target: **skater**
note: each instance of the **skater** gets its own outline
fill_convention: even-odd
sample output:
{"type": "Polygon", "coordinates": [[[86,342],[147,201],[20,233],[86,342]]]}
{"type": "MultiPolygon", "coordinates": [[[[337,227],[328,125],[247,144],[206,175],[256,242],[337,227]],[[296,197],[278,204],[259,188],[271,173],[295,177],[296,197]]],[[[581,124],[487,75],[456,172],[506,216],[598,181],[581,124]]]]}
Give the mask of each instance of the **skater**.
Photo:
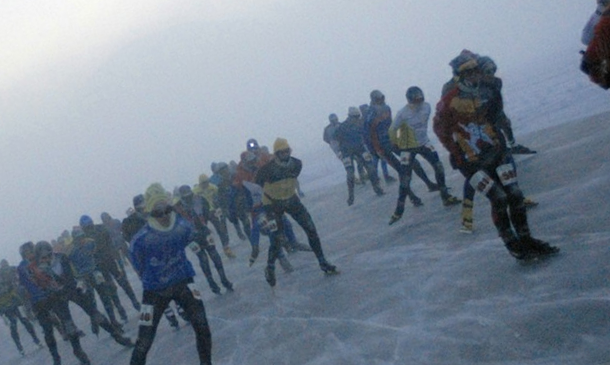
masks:
{"type": "Polygon", "coordinates": [[[53,365],[61,365],[61,359],[53,331],[53,317],[57,316],[73,349],[73,353],[82,365],[90,365],[90,360],[81,346],[79,332],[72,318],[67,300],[61,294],[62,284],[56,280],[56,273],[62,269],[58,255],[53,253],[51,244],[45,241],[40,241],[34,246],[31,242],[20,246],[20,252],[24,260],[18,269],[20,282],[27,290],[39,323],[43,330],[45,341],[53,360],[53,365]]]}
{"type": "Polygon", "coordinates": [[[230,247],[230,242],[226,222],[223,216],[223,212],[221,208],[217,206],[218,204],[218,187],[215,185],[210,183],[209,177],[205,174],[201,174],[198,179],[198,184],[193,189],[193,193],[200,196],[206,200],[209,207],[209,213],[206,217],[206,220],[210,222],[215,229],[220,239],[225,254],[230,260],[236,257],[230,247]]]}
{"type": "Polygon", "coordinates": [[[450,153],[455,165],[475,189],[483,194],[490,200],[492,211],[492,219],[500,237],[511,255],[518,259],[527,259],[538,256],[557,253],[559,249],[532,237],[527,220],[527,214],[523,199],[523,194],[518,186],[516,173],[509,156],[502,133],[494,121],[500,111],[497,105],[493,105],[493,90],[481,82],[481,73],[478,66],[477,58],[467,55],[455,61],[458,79],[457,86],[442,97],[438,104],[434,122],[434,131],[443,145],[450,153]]]}
{"type": "MultiPolygon", "coordinates": [[[[147,215],[145,211],[145,202],[143,193],[137,195],[132,198],[133,208],[133,212],[122,221],[122,226],[121,228],[124,239],[128,242],[130,242],[137,232],[145,226],[147,222],[147,215]]],[[[168,306],[164,312],[164,316],[168,320],[171,327],[176,330],[179,329],[179,323],[172,307],[168,306]]],[[[128,259],[129,261],[131,256],[128,253],[128,259]]]]}
{"type": "MultiPolygon", "coordinates": [[[[66,300],[74,303],[83,309],[83,310],[90,318],[93,327],[96,328],[100,327],[110,334],[113,339],[119,344],[126,347],[132,347],[133,344],[129,338],[122,336],[122,329],[112,325],[107,318],[102,315],[97,309],[93,289],[91,283],[95,281],[95,262],[91,253],[69,257],[60,253],[52,253],[52,260],[53,278],[60,286],[59,294],[66,300]],[[80,276],[83,271],[88,271],[88,279],[85,275],[80,276]],[[72,260],[77,257],[79,260],[72,260]]],[[[47,255],[50,248],[43,243],[37,243],[37,250],[47,255]]],[[[82,246],[85,241],[76,242],[76,238],[74,245],[82,246]]],[[[78,238],[84,237],[82,232],[74,235],[78,238]]],[[[95,247],[91,247],[92,252],[95,247]]],[[[93,241],[89,241],[92,245],[93,241]]]]}
{"type": "MultiPolygon", "coordinates": [[[[481,84],[490,89],[493,95],[492,110],[490,113],[495,116],[492,121],[497,128],[501,131],[506,142],[507,156],[516,171],[516,164],[512,155],[515,154],[532,154],[536,152],[520,144],[516,143],[510,119],[506,116],[503,106],[503,100],[501,92],[502,88],[502,80],[496,76],[497,67],[494,61],[490,57],[472,54],[477,61],[481,76],[481,84]]],[[[475,189],[471,185],[469,181],[465,179],[463,188],[462,217],[461,233],[473,233],[474,229],[474,218],[473,214],[475,189]]],[[[539,204],[528,197],[524,197],[524,203],[527,208],[535,207],[539,204]]]]}
{"type": "Polygon", "coordinates": [[[608,46],[610,43],[610,7],[607,5],[601,13],[600,18],[594,29],[593,37],[589,43],[586,50],[583,55],[581,65],[581,70],[588,75],[591,81],[606,90],[610,89],[610,72],[607,65],[610,61],[610,50],[608,46]]]}
{"type": "Polygon", "coordinates": [[[25,352],[21,342],[17,326],[17,321],[20,321],[32,338],[35,344],[42,348],[42,345],[29,319],[21,313],[20,309],[24,308],[24,301],[18,293],[18,279],[16,267],[10,266],[7,260],[3,259],[0,262],[0,315],[5,319],[10,329],[11,336],[20,354],[25,356],[25,352]]]}
{"type": "MultiPolygon", "coordinates": [[[[120,270],[117,261],[119,255],[113,243],[110,235],[103,225],[95,225],[91,217],[87,215],[82,215],[79,220],[79,224],[86,238],[91,238],[95,243],[95,247],[94,256],[97,270],[103,275],[103,280],[106,286],[108,294],[122,321],[127,323],[128,319],[127,314],[119,298],[115,281],[121,286],[131,301],[136,311],[140,305],[130,284],[126,278],[125,273],[120,270]]],[[[113,307],[104,307],[110,320],[115,326],[120,325],[116,319],[113,307]]]]}
{"type": "Polygon", "coordinates": [[[350,207],[354,202],[355,173],[354,162],[357,162],[360,166],[364,166],[372,184],[375,193],[379,196],[383,195],[384,191],[380,186],[378,176],[372,164],[372,157],[365,147],[363,137],[363,129],[360,124],[361,116],[359,109],[355,107],[348,107],[348,118],[338,126],[335,132],[335,139],[338,143],[343,165],[344,165],[347,175],[348,198],[347,203],[350,207]]]}
{"type": "Polygon", "coordinates": [[[582,31],[581,42],[586,46],[588,46],[592,40],[594,36],[594,31],[595,27],[599,22],[604,11],[608,4],[610,4],[610,0],[596,0],[596,9],[590,17],[582,31]]]}
{"type": "Polygon", "coordinates": [[[213,263],[220,277],[222,285],[229,291],[233,291],[233,285],[228,279],[226,275],[221,257],[216,249],[211,232],[207,226],[206,216],[210,216],[209,206],[206,200],[200,196],[194,194],[191,188],[187,184],[178,188],[179,200],[174,206],[175,212],[195,227],[193,243],[190,247],[196,255],[199,261],[202,270],[212,291],[216,294],[220,294],[220,288],[214,279],[209,264],[208,257],[213,263]]]}
{"type": "Polygon", "coordinates": [[[445,174],[443,165],[437,153],[432,145],[427,133],[429,119],[431,112],[430,104],[425,101],[423,92],[418,86],[412,86],[407,89],[406,93],[407,105],[398,112],[390,128],[390,136],[395,146],[399,149],[401,162],[407,166],[411,166],[417,155],[421,155],[434,168],[436,183],[444,206],[452,206],[460,203],[461,201],[449,193],[445,181],[445,174]]]}
{"type": "Polygon", "coordinates": [[[412,169],[403,162],[399,161],[394,152],[395,148],[390,139],[389,132],[389,128],[392,122],[392,115],[390,107],[385,102],[385,96],[380,90],[373,90],[370,94],[371,103],[366,117],[364,126],[365,130],[365,142],[370,152],[374,155],[385,160],[393,168],[399,173],[399,194],[394,212],[390,219],[390,225],[402,217],[407,195],[414,206],[419,206],[423,205],[420,198],[413,193],[410,186],[412,169]]]}
{"type": "Polygon", "coordinates": [[[130,360],[130,365],[145,365],[147,354],[152,345],[161,316],[172,300],[182,307],[195,333],[197,351],[201,365],[212,365],[211,353],[212,347],[211,334],[200,292],[193,283],[195,272],[185,253],[186,247],[194,240],[197,233],[194,226],[173,211],[169,195],[159,183],[150,185],[145,194],[146,209],[149,214],[146,225],[137,233],[131,242],[130,253],[135,269],[141,279],[144,290],[143,294],[137,341],[130,360]]]}
{"type": "Polygon", "coordinates": [[[291,149],[286,139],[282,138],[277,138],[273,146],[274,155],[272,160],[258,170],[255,180],[255,183],[263,188],[263,204],[266,221],[278,227],[270,232],[271,245],[269,249],[268,260],[265,275],[267,282],[272,286],[276,285],[275,272],[275,263],[280,249],[277,238],[284,231],[282,216],[285,213],[289,214],[303,229],[307,235],[309,244],[319,263],[321,270],[327,273],[336,273],[336,267],[328,262],[324,256],[320,240],[313,220],[296,192],[295,185],[302,168],[302,161],[291,156],[291,149]]]}
{"type": "MultiPolygon", "coordinates": [[[[252,228],[251,240],[252,244],[252,252],[249,261],[249,266],[252,266],[255,262],[259,254],[260,250],[259,244],[261,235],[269,236],[269,226],[265,216],[262,202],[263,188],[258,185],[244,180],[243,184],[248,194],[250,202],[252,202],[251,217],[253,223],[252,228]]],[[[278,260],[282,268],[286,273],[290,273],[294,270],[284,251],[280,249],[278,253],[278,260]]],[[[283,234],[269,237],[270,240],[275,239],[280,239],[281,241],[290,240],[286,237],[293,229],[285,229],[291,225],[285,214],[282,217],[283,223],[285,228],[283,234]]],[[[276,243],[278,245],[283,248],[283,243],[276,243]]]]}

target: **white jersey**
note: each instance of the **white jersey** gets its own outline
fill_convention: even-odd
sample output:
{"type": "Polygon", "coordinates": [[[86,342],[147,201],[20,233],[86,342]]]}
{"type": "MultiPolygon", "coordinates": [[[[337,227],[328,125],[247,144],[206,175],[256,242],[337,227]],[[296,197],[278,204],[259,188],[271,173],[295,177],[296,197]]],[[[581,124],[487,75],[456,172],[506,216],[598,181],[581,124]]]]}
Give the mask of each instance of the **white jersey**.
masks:
{"type": "Polygon", "coordinates": [[[412,104],[408,104],[400,110],[398,111],[390,128],[392,130],[398,130],[401,126],[406,125],[413,133],[417,147],[428,144],[430,141],[427,132],[429,119],[431,112],[431,107],[429,103],[424,102],[418,105],[412,104]]]}

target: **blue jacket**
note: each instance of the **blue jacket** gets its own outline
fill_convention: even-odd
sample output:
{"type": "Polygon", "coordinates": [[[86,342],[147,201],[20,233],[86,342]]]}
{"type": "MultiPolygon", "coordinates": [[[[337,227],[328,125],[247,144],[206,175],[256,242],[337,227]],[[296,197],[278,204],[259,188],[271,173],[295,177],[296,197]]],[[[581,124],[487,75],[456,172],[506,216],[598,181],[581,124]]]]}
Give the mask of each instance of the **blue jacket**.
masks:
{"type": "Polygon", "coordinates": [[[371,104],[366,115],[364,125],[364,138],[366,146],[371,153],[379,157],[380,156],[388,155],[392,152],[394,148],[390,139],[389,133],[389,129],[392,123],[392,113],[390,107],[385,104],[371,104]]]}
{"type": "Polygon", "coordinates": [[[46,299],[48,293],[42,288],[35,283],[33,279],[33,274],[30,268],[30,262],[23,260],[19,265],[17,269],[19,278],[20,285],[24,287],[27,293],[28,297],[32,304],[35,304],[42,300],[46,299]]]}
{"type": "Polygon", "coordinates": [[[195,229],[193,225],[177,214],[172,212],[172,223],[168,229],[157,227],[152,219],[134,236],[130,244],[130,255],[134,268],[140,276],[144,290],[155,291],[160,291],[191,278],[195,276],[195,271],[186,256],[185,249],[194,239],[195,229]]]}
{"type": "Polygon", "coordinates": [[[76,237],[73,242],[73,246],[69,256],[75,275],[78,278],[85,276],[92,273],[96,270],[96,263],[94,255],[95,253],[95,242],[93,239],[82,236],[80,237],[76,237]]]}
{"type": "Polygon", "coordinates": [[[358,117],[350,117],[340,124],[335,133],[335,138],[339,144],[340,149],[343,157],[347,157],[356,154],[361,154],[365,152],[365,148],[363,136],[364,132],[363,127],[358,117]]]}

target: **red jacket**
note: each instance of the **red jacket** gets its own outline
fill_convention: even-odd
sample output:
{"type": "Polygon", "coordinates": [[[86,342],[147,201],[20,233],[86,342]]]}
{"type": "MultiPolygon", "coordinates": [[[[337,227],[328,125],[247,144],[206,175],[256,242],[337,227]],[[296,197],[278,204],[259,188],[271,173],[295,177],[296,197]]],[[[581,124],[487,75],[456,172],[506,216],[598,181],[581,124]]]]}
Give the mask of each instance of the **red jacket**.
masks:
{"type": "Polygon", "coordinates": [[[590,80],[605,89],[610,89],[610,7],[606,7],[599,21],[594,30],[594,35],[592,40],[589,44],[583,58],[583,63],[580,68],[589,75],[590,80]]]}

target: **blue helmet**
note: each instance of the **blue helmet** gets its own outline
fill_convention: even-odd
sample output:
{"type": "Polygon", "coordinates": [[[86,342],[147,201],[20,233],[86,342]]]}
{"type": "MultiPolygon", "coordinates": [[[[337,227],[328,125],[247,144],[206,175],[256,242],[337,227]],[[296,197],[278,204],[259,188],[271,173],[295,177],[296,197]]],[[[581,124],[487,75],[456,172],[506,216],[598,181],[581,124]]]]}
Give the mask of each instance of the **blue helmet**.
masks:
{"type": "Polygon", "coordinates": [[[79,225],[82,227],[88,226],[94,224],[92,219],[90,216],[86,215],[82,215],[79,220],[79,225]]]}

